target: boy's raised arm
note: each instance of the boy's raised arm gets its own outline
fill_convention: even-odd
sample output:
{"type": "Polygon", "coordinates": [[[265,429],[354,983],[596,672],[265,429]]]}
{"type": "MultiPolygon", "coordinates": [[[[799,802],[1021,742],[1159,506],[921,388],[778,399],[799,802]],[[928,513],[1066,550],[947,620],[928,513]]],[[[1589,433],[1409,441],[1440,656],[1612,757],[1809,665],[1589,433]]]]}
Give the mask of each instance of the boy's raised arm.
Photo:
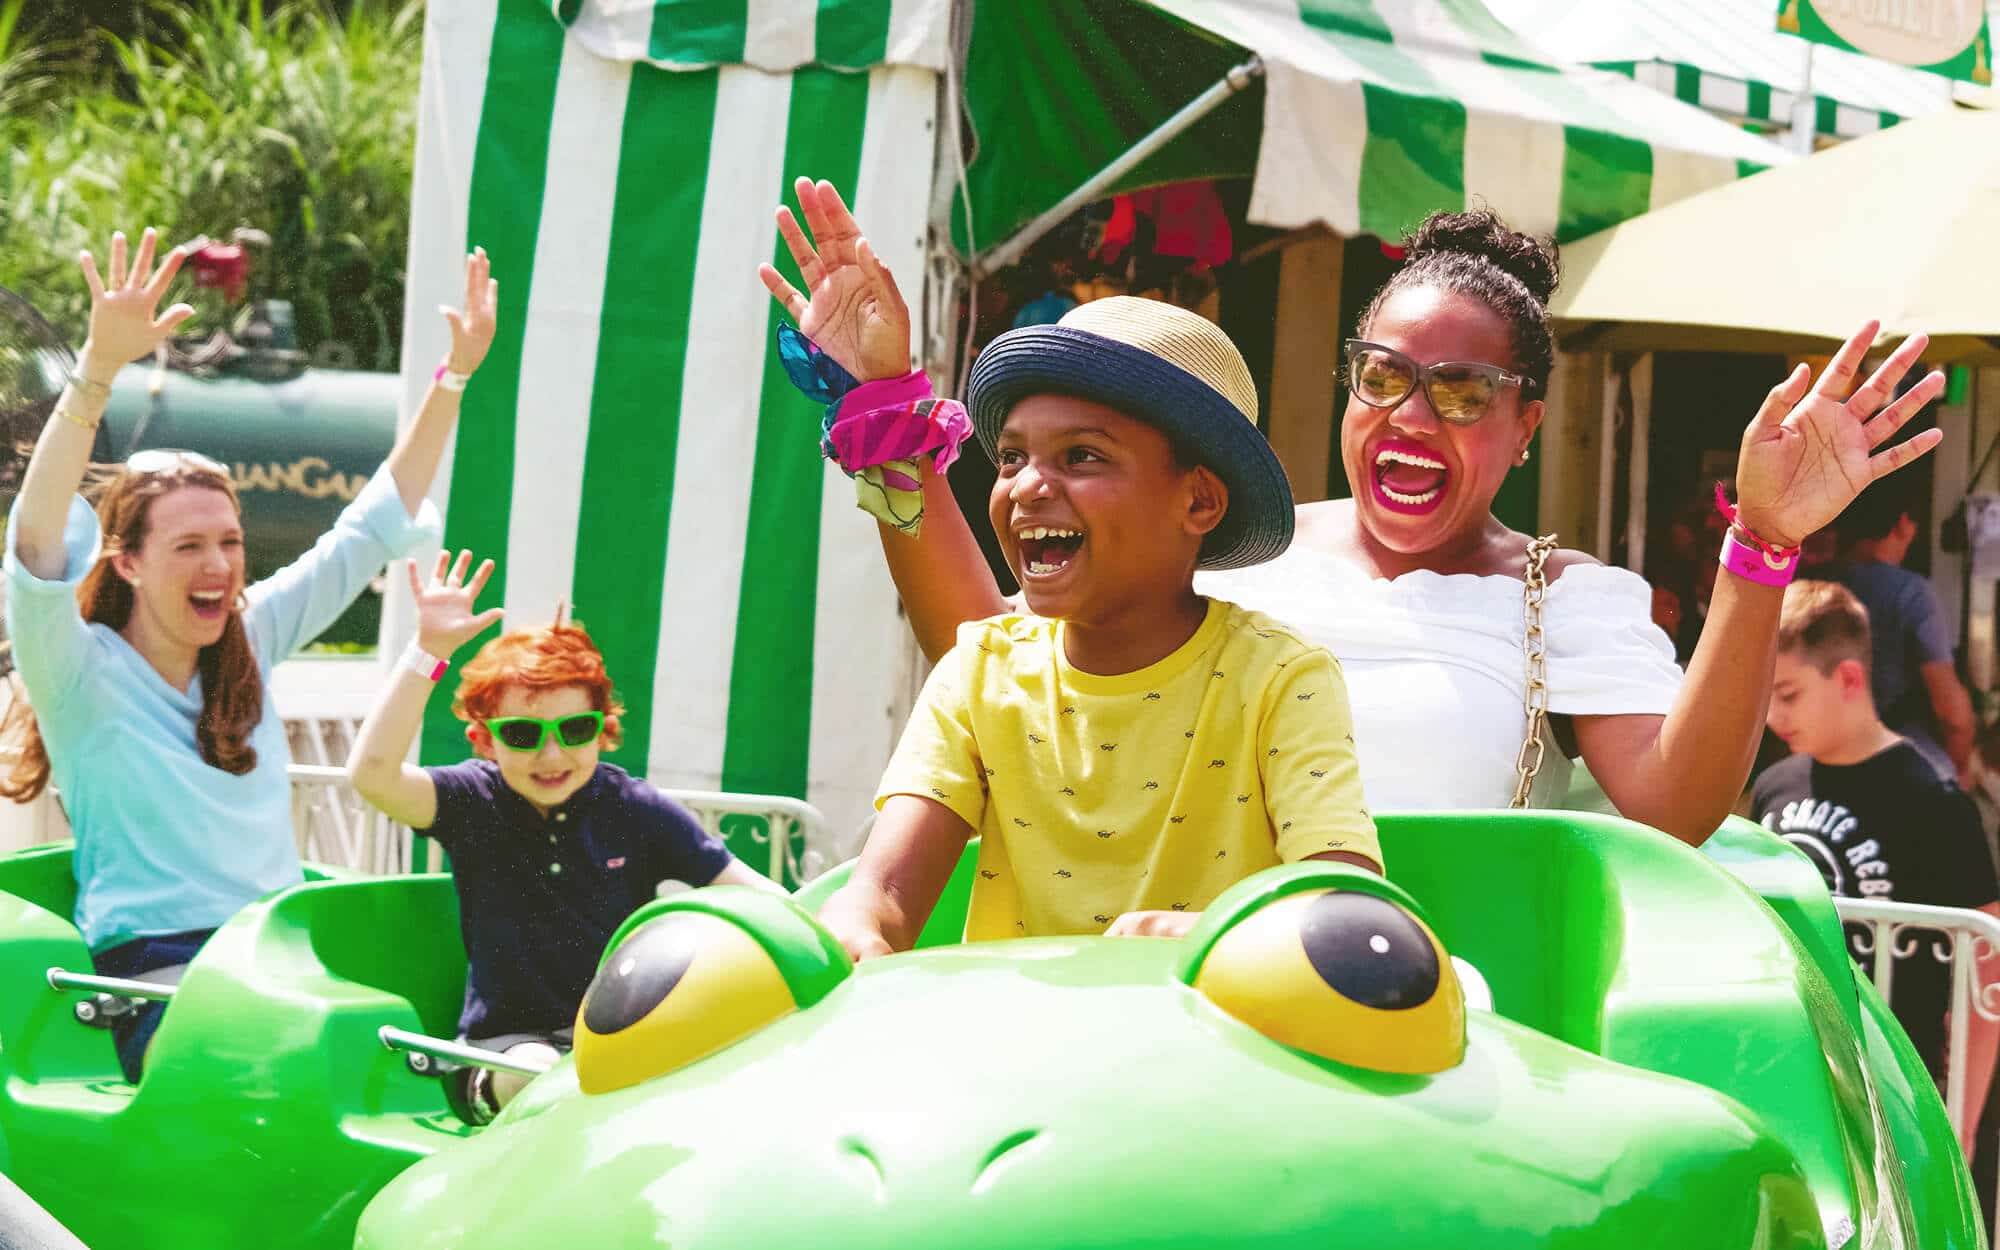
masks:
{"type": "Polygon", "coordinates": [[[407,762],[408,751],[421,724],[425,706],[442,667],[426,664],[427,671],[420,671],[414,662],[425,656],[443,659],[500,619],[503,611],[497,607],[474,615],[471,607],[493,571],[494,562],[484,561],[468,583],[466,576],[473,554],[463,550],[453,567],[449,551],[440,553],[430,587],[421,585],[413,561],[407,569],[420,616],[414,650],[399,661],[384,693],[364,721],[347,765],[348,778],[365,800],[396,821],[417,830],[430,827],[436,819],[436,789],[428,772],[407,762]]]}
{"type": "Polygon", "coordinates": [[[972,832],[971,826],[949,807],[931,799],[899,794],[887,798],[849,882],[825,902],[818,917],[856,962],[912,948],[946,886],[972,832]]]}
{"type": "MultiPolygon", "coordinates": [[[[808,338],[860,381],[903,376],[910,368],[910,315],[896,283],[832,184],[800,177],[793,187],[806,221],[804,230],[788,208],[777,209],[776,222],[805,288],[794,288],[772,264],[760,264],[759,273],[768,290],[808,338]]],[[[924,523],[916,536],[882,525],[881,539],[888,566],[923,652],[935,662],[951,648],[958,625],[1011,610],[947,481],[927,454],[921,457],[924,523]]]]}

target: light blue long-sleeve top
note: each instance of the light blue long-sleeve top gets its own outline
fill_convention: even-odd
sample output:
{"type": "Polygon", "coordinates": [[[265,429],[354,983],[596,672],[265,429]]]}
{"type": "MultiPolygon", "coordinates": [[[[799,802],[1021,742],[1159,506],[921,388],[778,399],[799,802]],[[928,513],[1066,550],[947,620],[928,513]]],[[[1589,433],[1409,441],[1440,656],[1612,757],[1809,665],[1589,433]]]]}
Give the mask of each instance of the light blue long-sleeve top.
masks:
{"type": "Polygon", "coordinates": [[[38,579],[23,566],[14,544],[19,529],[9,521],[4,558],[7,622],[16,658],[76,840],[74,871],[79,888],[74,920],[93,952],[136,938],[218,927],[246,903],[302,879],[291,812],[287,738],[269,685],[273,666],[330,625],[390,559],[410,552],[442,532],[437,512],[428,502],[411,519],[386,469],[377,473],[308,553],[246,591],[245,629],[264,683],[263,714],[251,737],[258,763],[244,776],[231,775],[203,761],[195,737],[203,700],[199,674],[185,692],[175,689],[112,628],[82,620],[76,592],[100,551],[102,536],[97,514],[80,496],[72,500],[64,531],[65,565],[58,579],[38,579]]]}

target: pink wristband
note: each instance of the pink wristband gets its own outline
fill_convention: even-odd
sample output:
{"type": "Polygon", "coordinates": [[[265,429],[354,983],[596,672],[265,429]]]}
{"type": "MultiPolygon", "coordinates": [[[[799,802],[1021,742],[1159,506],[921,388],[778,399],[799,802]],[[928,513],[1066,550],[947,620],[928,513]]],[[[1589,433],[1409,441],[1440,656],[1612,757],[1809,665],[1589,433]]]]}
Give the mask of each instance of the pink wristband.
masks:
{"type": "Polygon", "coordinates": [[[435,656],[422,649],[416,640],[412,639],[406,648],[401,658],[403,666],[426,677],[433,682],[439,681],[448,669],[448,661],[435,656]]]}
{"type": "Polygon", "coordinates": [[[1741,542],[1732,530],[1725,535],[1718,560],[1722,568],[1753,583],[1778,588],[1786,587],[1794,578],[1800,565],[1800,552],[1796,549],[1782,555],[1776,555],[1741,542]]]}

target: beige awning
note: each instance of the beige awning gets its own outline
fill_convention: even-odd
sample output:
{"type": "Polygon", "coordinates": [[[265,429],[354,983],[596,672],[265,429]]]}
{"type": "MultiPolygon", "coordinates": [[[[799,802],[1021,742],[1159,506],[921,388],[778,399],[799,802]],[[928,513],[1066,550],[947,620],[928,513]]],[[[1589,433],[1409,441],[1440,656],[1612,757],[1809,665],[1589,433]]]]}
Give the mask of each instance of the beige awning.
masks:
{"type": "Polygon", "coordinates": [[[1692,349],[1746,351],[1827,350],[1869,317],[1880,318],[1885,342],[1923,330],[1933,337],[1930,358],[2000,364],[2000,111],[1963,109],[1916,120],[1678,202],[1564,246],[1564,282],[1552,305],[1566,348],[1692,349]]]}

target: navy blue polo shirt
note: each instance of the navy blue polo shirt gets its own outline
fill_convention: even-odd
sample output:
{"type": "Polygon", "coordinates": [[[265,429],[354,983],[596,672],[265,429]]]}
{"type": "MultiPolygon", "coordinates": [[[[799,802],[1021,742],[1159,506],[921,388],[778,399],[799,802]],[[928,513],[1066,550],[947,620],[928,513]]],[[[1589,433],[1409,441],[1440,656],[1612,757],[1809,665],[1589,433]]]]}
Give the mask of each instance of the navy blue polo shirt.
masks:
{"type": "Polygon", "coordinates": [[[652,785],[604,762],[583,787],[546,817],[507,786],[496,764],[477,758],[466,763],[426,769],[436,788],[437,816],[428,831],[451,855],[470,970],[459,1033],[477,1039],[518,1032],[547,1032],[570,1027],[611,934],[668,879],[705,886],[731,862],[730,852],[685,809],[652,785]]]}

